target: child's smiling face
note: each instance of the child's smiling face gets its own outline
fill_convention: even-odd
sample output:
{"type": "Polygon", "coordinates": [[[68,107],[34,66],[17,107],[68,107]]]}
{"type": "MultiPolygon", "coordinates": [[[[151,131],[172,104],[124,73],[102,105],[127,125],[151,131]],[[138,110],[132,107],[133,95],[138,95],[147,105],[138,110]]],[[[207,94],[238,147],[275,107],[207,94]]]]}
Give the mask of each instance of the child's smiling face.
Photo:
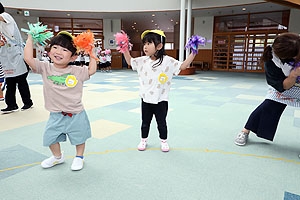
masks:
{"type": "Polygon", "coordinates": [[[57,67],[61,67],[62,68],[67,66],[69,62],[73,61],[75,60],[77,56],[72,56],[72,52],[66,48],[63,47],[59,45],[53,45],[50,50],[49,55],[49,56],[53,62],[57,67]]]}

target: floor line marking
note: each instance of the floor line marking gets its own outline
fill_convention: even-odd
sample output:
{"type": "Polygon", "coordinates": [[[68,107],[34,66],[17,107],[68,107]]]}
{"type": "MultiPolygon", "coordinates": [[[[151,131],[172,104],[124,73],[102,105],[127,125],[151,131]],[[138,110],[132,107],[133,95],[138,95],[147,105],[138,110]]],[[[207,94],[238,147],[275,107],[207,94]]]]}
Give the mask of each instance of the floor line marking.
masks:
{"type": "MultiPolygon", "coordinates": [[[[300,164],[300,161],[296,161],[280,158],[271,157],[267,156],[253,155],[249,154],[239,153],[229,152],[216,150],[202,149],[169,149],[172,151],[196,151],[211,152],[227,154],[238,155],[251,157],[262,158],[277,160],[294,163],[299,164],[300,164]]],[[[122,150],[106,150],[102,152],[85,153],[84,155],[91,155],[102,154],[119,152],[132,151],[137,151],[137,149],[124,149],[122,150]]],[[[35,165],[42,163],[41,162],[37,162],[35,163],[34,163],[18,166],[5,169],[0,169],[0,172],[12,170],[35,165]]],[[[146,150],[161,150],[158,148],[150,148],[146,150]]],[[[70,158],[74,158],[76,156],[68,156],[70,157],[66,157],[66,159],[70,158]]]]}

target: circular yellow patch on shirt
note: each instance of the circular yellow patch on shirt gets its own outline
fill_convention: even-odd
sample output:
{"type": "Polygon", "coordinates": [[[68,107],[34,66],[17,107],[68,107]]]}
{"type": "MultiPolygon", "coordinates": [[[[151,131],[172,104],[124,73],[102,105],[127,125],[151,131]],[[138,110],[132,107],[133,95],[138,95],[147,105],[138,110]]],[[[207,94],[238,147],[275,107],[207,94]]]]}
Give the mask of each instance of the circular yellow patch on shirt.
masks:
{"type": "Polygon", "coordinates": [[[161,73],[159,77],[159,82],[164,83],[166,82],[168,77],[163,73],[161,73]]]}
{"type": "Polygon", "coordinates": [[[78,81],[77,80],[75,76],[74,75],[70,75],[68,76],[67,77],[65,83],[68,87],[75,87],[78,81]]]}

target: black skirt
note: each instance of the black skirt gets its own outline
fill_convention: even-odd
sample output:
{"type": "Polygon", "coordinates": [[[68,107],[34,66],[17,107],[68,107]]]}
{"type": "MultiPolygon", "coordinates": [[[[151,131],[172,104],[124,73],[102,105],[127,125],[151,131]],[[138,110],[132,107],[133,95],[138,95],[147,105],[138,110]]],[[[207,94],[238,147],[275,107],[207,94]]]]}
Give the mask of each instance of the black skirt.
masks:
{"type": "Polygon", "coordinates": [[[267,99],[259,105],[251,114],[248,119],[247,124],[246,122],[245,128],[253,132],[259,137],[272,141],[273,141],[277,128],[280,118],[287,105],[268,99],[267,99]]]}

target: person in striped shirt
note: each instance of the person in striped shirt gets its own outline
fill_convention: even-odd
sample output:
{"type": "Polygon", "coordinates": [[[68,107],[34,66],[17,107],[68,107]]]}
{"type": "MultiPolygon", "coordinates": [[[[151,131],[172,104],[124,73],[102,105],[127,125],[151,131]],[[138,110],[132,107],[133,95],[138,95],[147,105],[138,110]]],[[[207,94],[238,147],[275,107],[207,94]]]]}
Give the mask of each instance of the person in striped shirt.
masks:
{"type": "Polygon", "coordinates": [[[4,101],[3,91],[5,87],[5,77],[3,69],[1,63],[0,64],[0,101],[4,101]]]}

